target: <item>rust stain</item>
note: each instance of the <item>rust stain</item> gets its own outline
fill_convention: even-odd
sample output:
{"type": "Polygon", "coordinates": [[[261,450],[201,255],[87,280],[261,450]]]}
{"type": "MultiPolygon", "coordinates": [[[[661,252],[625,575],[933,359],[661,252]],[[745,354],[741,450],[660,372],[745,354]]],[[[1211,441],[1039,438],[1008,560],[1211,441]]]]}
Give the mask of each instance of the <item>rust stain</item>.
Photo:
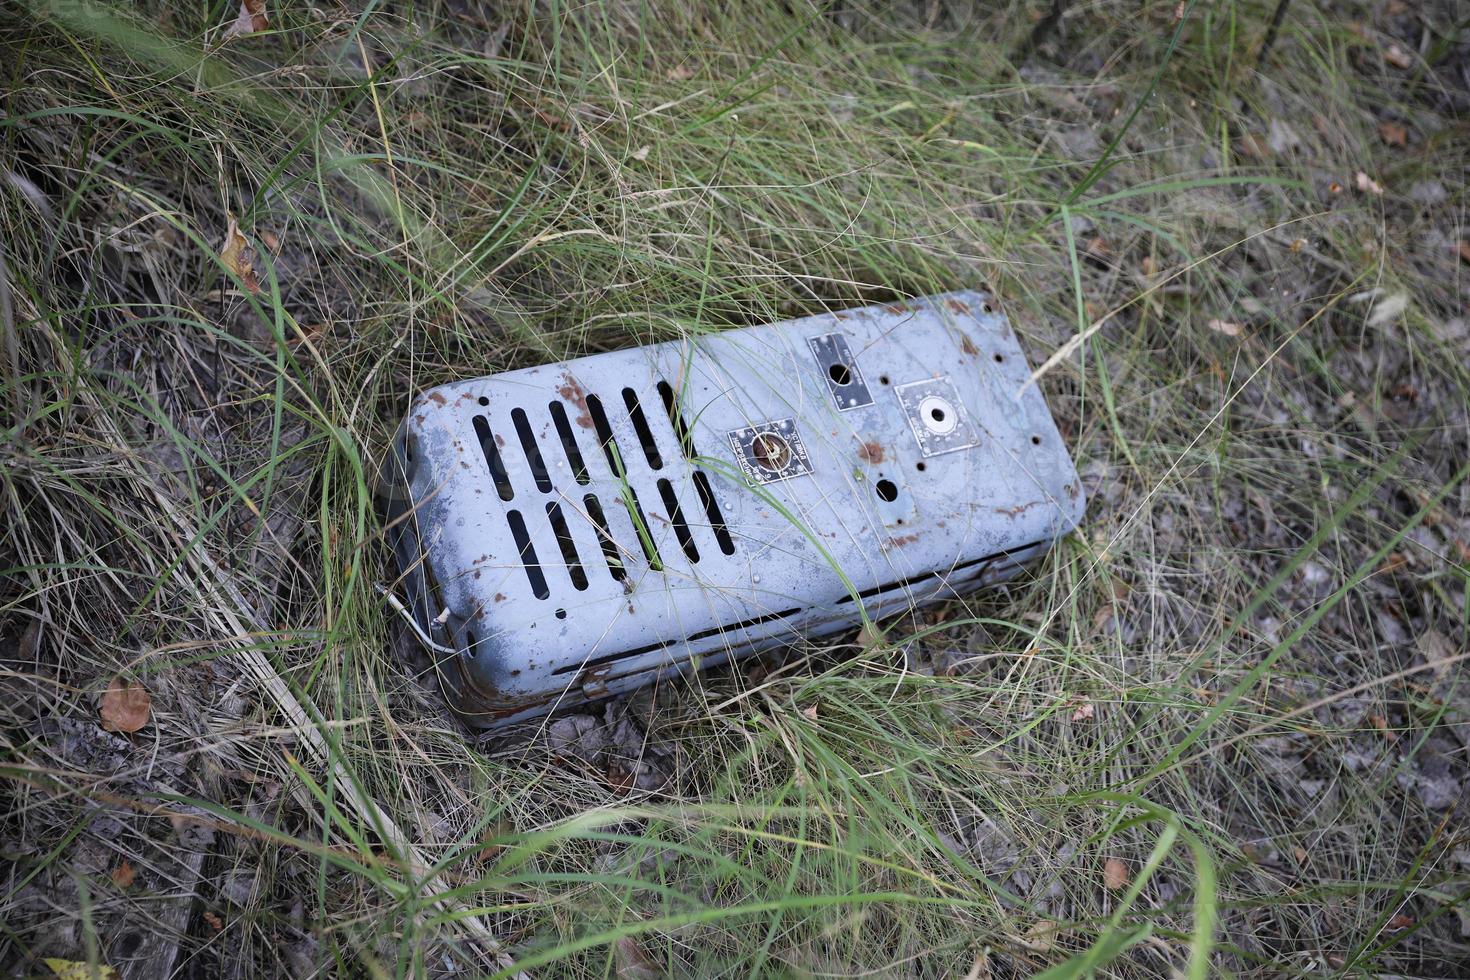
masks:
{"type": "Polygon", "coordinates": [[[907,305],[900,303],[894,303],[892,304],[886,304],[884,308],[891,313],[902,313],[909,312],[909,308],[907,305]]]}
{"type": "Polygon", "coordinates": [[[968,304],[958,299],[951,298],[946,301],[946,304],[951,311],[958,314],[971,315],[971,309],[968,304]]]}
{"type": "Polygon", "coordinates": [[[972,340],[968,335],[962,335],[960,346],[963,353],[972,357],[978,356],[979,352],[972,340]]]}
{"type": "Polygon", "coordinates": [[[503,593],[498,592],[494,595],[493,600],[498,603],[505,601],[506,598],[503,593]]]}
{"type": "Polygon", "coordinates": [[[564,400],[571,402],[579,409],[579,413],[575,420],[578,426],[588,429],[593,429],[594,425],[587,406],[586,393],[574,377],[568,372],[563,372],[563,378],[565,383],[558,388],[558,392],[564,400]]]}
{"type": "Polygon", "coordinates": [[[862,444],[858,451],[859,458],[869,463],[874,464],[882,463],[885,457],[884,449],[882,445],[876,441],[869,441],[862,444]]]}
{"type": "Polygon", "coordinates": [[[1035,501],[1028,503],[1008,508],[998,507],[993,509],[995,513],[1014,518],[1019,516],[1027,510],[1042,503],[1041,501],[1035,501]]]}
{"type": "Polygon", "coordinates": [[[919,539],[919,535],[917,533],[902,536],[890,537],[888,540],[889,547],[902,547],[912,543],[919,539]]]}
{"type": "Polygon", "coordinates": [[[849,319],[849,315],[845,313],[841,312],[834,312],[833,316],[835,320],[845,320],[849,319]]]}
{"type": "Polygon", "coordinates": [[[498,447],[505,447],[505,441],[503,436],[497,433],[493,436],[498,447]]]}
{"type": "Polygon", "coordinates": [[[447,403],[445,396],[440,392],[436,390],[430,392],[425,396],[426,400],[431,401],[438,405],[443,406],[447,403]]]}

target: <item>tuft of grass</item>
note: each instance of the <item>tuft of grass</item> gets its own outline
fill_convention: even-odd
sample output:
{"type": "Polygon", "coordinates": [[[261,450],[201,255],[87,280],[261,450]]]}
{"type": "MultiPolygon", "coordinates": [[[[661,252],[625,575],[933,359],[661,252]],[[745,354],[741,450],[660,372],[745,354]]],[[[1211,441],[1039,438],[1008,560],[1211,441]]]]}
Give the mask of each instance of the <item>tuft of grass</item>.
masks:
{"type": "Polygon", "coordinates": [[[1103,2],[1071,9],[1031,52],[1033,5],[522,4],[502,11],[448,2],[355,11],[281,5],[262,34],[224,40],[230,6],[34,0],[0,10],[1,403],[0,621],[6,809],[0,962],[35,973],[45,956],[123,965],[176,943],[175,967],[211,974],[880,976],[1453,974],[1467,961],[1466,809],[1424,791],[1443,777],[1468,791],[1463,652],[1470,637],[1469,334],[1464,324],[1465,22],[1452,3],[1353,13],[1296,3],[1259,59],[1275,3],[1103,2]],[[621,703],[643,740],[628,768],[668,774],[657,790],[557,755],[542,726],[481,740],[447,717],[371,588],[388,570],[372,475],[412,391],[552,359],[983,283],[1000,295],[1090,487],[1087,524],[1019,582],[862,635],[679,681],[621,703]],[[154,723],[133,741],[99,732],[94,701],[119,671],[149,687],[154,723]],[[232,214],[251,244],[257,289],[218,255],[232,214]],[[150,911],[193,891],[209,914],[169,924],[150,911]],[[212,827],[207,856],[190,864],[187,827],[212,827]],[[123,860],[142,871],[131,890],[108,875],[123,860]],[[1381,121],[1408,127],[1408,145],[1385,142],[1381,121]],[[280,679],[272,700],[248,662],[280,679]]]}

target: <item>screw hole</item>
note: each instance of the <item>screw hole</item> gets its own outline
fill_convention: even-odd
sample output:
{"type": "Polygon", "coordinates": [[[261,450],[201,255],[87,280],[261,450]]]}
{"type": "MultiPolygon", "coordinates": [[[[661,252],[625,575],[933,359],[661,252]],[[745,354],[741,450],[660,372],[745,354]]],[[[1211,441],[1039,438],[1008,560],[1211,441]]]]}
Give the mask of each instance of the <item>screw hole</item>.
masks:
{"type": "Polygon", "coordinates": [[[1031,443],[1034,445],[1040,445],[1042,441],[1040,435],[1033,435],[1031,438],[1031,443]]]}
{"type": "Polygon", "coordinates": [[[1003,363],[1004,359],[1004,355],[997,353],[992,357],[996,363],[1003,363]]]}
{"type": "Polygon", "coordinates": [[[937,422],[943,422],[946,416],[942,408],[935,408],[931,409],[930,415],[933,420],[937,422]]]}
{"type": "Polygon", "coordinates": [[[916,469],[921,472],[925,471],[927,467],[925,462],[921,461],[916,463],[916,469]]]}
{"type": "Polygon", "coordinates": [[[839,386],[845,386],[851,384],[853,379],[851,372],[847,365],[839,362],[832,364],[829,368],[828,373],[833,383],[839,386]]]}
{"type": "Polygon", "coordinates": [[[890,384],[890,380],[887,375],[883,375],[879,377],[879,383],[886,386],[890,384]]]}
{"type": "Polygon", "coordinates": [[[994,307],[990,302],[986,301],[987,302],[982,303],[982,311],[987,314],[994,313],[994,307]]]}
{"type": "Polygon", "coordinates": [[[483,407],[489,405],[489,400],[487,396],[480,396],[478,400],[478,404],[483,407]]]}
{"type": "Polygon", "coordinates": [[[557,619],[562,620],[566,619],[567,615],[567,610],[563,608],[556,609],[554,614],[557,619]]]}
{"type": "Polygon", "coordinates": [[[896,525],[901,526],[905,525],[905,520],[902,518],[898,518],[895,522],[896,525]]]}
{"type": "Polygon", "coordinates": [[[886,502],[892,502],[898,497],[898,489],[895,483],[886,479],[880,479],[875,486],[875,490],[879,498],[886,502]]]}

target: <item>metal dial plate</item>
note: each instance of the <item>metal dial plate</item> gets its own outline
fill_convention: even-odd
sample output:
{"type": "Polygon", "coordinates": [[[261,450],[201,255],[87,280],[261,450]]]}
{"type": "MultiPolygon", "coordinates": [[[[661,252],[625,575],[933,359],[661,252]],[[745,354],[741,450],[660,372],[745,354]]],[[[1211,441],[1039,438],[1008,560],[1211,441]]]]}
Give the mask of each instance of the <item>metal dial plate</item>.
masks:
{"type": "Polygon", "coordinates": [[[767,484],[813,473],[810,458],[798,432],[794,418],[787,418],[762,423],[728,432],[729,442],[747,479],[756,484],[767,484]]]}
{"type": "Polygon", "coordinates": [[[873,405],[873,397],[851,352],[846,336],[841,333],[833,333],[809,338],[807,342],[825,377],[828,388],[839,412],[873,405]]]}
{"type": "Polygon", "coordinates": [[[966,415],[958,392],[948,375],[895,386],[894,390],[923,456],[930,457],[974,447],[979,443],[974,427],[966,415]]]}

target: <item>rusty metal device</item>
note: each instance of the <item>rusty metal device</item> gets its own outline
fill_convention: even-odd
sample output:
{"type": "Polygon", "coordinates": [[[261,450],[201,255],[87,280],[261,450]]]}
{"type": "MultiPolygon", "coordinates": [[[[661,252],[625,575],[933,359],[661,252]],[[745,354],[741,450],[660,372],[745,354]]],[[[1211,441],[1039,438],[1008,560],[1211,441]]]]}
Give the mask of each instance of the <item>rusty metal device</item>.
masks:
{"type": "Polygon", "coordinates": [[[807,636],[828,634],[1008,577],[1078,523],[1085,505],[1076,471],[1007,321],[987,293],[962,292],[900,304],[871,307],[580,358],[437,387],[417,397],[394,441],[388,497],[389,535],[401,572],[389,595],[434,651],[436,672],[451,707],[473,726],[493,727],[807,636]]]}

